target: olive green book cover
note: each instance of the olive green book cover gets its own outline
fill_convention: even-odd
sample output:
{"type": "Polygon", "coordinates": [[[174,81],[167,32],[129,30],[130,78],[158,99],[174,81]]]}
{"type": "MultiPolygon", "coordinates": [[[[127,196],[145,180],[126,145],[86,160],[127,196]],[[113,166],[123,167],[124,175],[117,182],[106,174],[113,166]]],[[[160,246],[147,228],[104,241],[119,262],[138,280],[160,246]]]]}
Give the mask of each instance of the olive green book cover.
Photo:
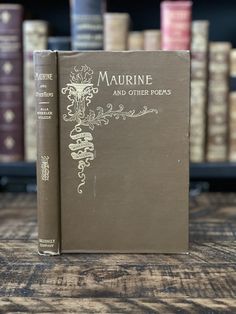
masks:
{"type": "MultiPolygon", "coordinates": [[[[53,247],[53,243],[57,243],[59,252],[92,252],[175,253],[188,251],[188,200],[189,178],[189,128],[190,64],[189,51],[168,51],[87,52],[48,52],[36,52],[35,59],[36,86],[38,93],[38,123],[43,125],[38,133],[38,155],[39,219],[41,250],[48,245],[47,252],[53,247]],[[59,200],[54,209],[58,214],[51,220],[52,230],[56,227],[55,240],[51,235],[43,236],[50,223],[45,228],[45,208],[43,200],[48,201],[48,195],[58,192],[59,200]],[[52,99],[56,97],[56,110],[54,114],[55,127],[58,131],[58,145],[55,137],[56,148],[50,157],[46,152],[55,144],[42,141],[42,133],[50,133],[52,118],[46,118],[52,99]],[[50,163],[56,163],[59,174],[59,186],[42,180],[44,171],[50,176],[50,163]],[[46,79],[51,72],[45,59],[53,57],[56,76],[46,79]],[[51,96],[45,90],[49,90],[53,79],[56,79],[56,89],[51,96]]],[[[49,212],[53,210],[51,204],[49,212]]]]}

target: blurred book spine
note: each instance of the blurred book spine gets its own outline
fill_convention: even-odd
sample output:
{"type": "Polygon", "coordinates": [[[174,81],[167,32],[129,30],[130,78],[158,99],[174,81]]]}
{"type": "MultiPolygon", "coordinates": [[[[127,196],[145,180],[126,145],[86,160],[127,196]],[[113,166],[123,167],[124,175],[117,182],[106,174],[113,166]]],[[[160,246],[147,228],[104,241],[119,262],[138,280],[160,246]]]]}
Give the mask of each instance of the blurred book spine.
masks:
{"type": "Polygon", "coordinates": [[[205,143],[206,121],[207,88],[208,70],[208,33],[209,25],[208,21],[194,21],[192,24],[192,31],[191,54],[191,107],[190,130],[190,160],[193,162],[203,162],[205,158],[205,143]]]}
{"type": "Polygon", "coordinates": [[[103,47],[103,20],[102,16],[103,12],[103,2],[100,0],[70,0],[71,24],[71,30],[72,50],[101,50],[103,47]]]}
{"type": "Polygon", "coordinates": [[[135,31],[131,31],[133,32],[129,32],[128,41],[128,50],[143,50],[144,48],[144,37],[143,32],[135,31]]]}
{"type": "Polygon", "coordinates": [[[104,16],[104,50],[111,51],[118,51],[127,50],[128,48],[128,36],[130,19],[128,14],[126,13],[105,13],[104,16]]]}
{"type": "Polygon", "coordinates": [[[230,56],[230,91],[236,91],[236,49],[231,49],[230,56]]]}
{"type": "Polygon", "coordinates": [[[144,33],[144,50],[153,51],[157,50],[161,50],[161,34],[160,30],[156,30],[152,29],[154,30],[145,30],[144,33]]]}
{"type": "Polygon", "coordinates": [[[178,1],[174,2],[170,1],[165,1],[161,3],[161,21],[162,43],[162,50],[190,50],[191,25],[192,1],[178,1]]]}
{"type": "Polygon", "coordinates": [[[207,117],[208,121],[207,134],[207,161],[212,162],[225,162],[228,158],[228,108],[229,100],[228,102],[229,94],[229,62],[230,58],[231,44],[227,42],[217,42],[215,43],[210,43],[209,52],[209,75],[208,98],[208,108],[207,117]]]}
{"type": "Polygon", "coordinates": [[[71,38],[66,36],[57,36],[53,37],[48,37],[48,40],[47,49],[54,51],[52,50],[59,50],[66,51],[71,49],[71,38]]]}
{"type": "Polygon", "coordinates": [[[26,20],[23,24],[23,45],[24,67],[24,135],[25,157],[25,161],[35,161],[37,156],[36,133],[36,117],[35,94],[34,70],[33,59],[33,50],[43,50],[47,48],[47,42],[48,26],[47,22],[43,21],[35,20],[26,20]]]}
{"type": "Polygon", "coordinates": [[[229,106],[229,161],[234,162],[236,162],[236,49],[232,49],[230,53],[230,85],[229,106]]]}
{"type": "Polygon", "coordinates": [[[231,92],[229,98],[229,161],[234,162],[236,162],[236,92],[231,92]]]}
{"type": "Polygon", "coordinates": [[[7,162],[22,160],[24,151],[23,140],[23,102],[22,91],[23,87],[22,80],[23,80],[22,73],[22,6],[17,4],[0,4],[0,161],[7,162]]]}

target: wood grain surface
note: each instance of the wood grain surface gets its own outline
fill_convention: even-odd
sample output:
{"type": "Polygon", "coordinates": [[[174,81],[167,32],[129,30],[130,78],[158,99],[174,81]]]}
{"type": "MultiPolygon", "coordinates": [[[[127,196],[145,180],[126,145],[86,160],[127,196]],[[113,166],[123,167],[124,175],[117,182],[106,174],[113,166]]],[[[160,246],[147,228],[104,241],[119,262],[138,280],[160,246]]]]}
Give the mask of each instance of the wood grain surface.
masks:
{"type": "Polygon", "coordinates": [[[203,194],[190,199],[190,254],[69,254],[53,257],[38,256],[37,251],[36,196],[32,194],[0,194],[0,313],[165,313],[236,313],[236,194],[203,194]]]}

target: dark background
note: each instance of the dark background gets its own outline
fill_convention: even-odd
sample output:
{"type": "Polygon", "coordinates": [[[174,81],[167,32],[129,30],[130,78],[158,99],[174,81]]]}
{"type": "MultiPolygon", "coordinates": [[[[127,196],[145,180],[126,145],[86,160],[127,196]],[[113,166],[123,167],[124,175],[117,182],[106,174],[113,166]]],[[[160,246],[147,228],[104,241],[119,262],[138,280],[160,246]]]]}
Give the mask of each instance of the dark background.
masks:
{"type": "MultiPolygon", "coordinates": [[[[206,0],[193,0],[193,19],[206,19],[210,21],[210,41],[230,41],[236,48],[236,0],[218,0],[214,1],[206,0]]],[[[70,35],[69,2],[69,0],[32,0],[10,1],[4,0],[3,3],[20,3],[24,5],[25,11],[25,18],[30,19],[43,19],[50,22],[51,30],[51,35],[55,36],[60,35],[70,35]]],[[[126,12],[130,13],[133,22],[132,27],[134,30],[138,30],[160,28],[160,1],[156,0],[107,0],[106,3],[107,11],[114,12],[126,12]]]]}

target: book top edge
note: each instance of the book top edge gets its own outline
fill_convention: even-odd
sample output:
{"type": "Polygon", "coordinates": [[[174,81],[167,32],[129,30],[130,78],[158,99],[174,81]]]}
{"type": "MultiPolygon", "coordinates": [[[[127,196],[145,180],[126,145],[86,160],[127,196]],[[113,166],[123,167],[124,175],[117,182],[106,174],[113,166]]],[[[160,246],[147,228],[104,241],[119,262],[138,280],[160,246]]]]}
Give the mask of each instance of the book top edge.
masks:
{"type": "Polygon", "coordinates": [[[23,23],[25,26],[28,25],[26,26],[31,25],[45,24],[47,25],[49,24],[48,21],[44,20],[37,19],[39,20],[24,20],[23,23]]]}
{"type": "Polygon", "coordinates": [[[232,47],[231,43],[229,42],[211,42],[209,43],[210,51],[230,51],[232,47]]]}
{"type": "Polygon", "coordinates": [[[34,54],[38,54],[40,53],[44,54],[57,53],[60,55],[68,55],[68,56],[76,54],[87,54],[85,53],[94,54],[120,54],[132,54],[136,53],[140,54],[144,54],[148,53],[153,54],[174,54],[178,55],[179,54],[184,55],[188,55],[190,54],[190,50],[154,50],[156,51],[150,50],[137,50],[111,51],[98,50],[76,51],[72,51],[64,50],[66,51],[60,50],[61,51],[55,50],[34,50],[34,54]]]}
{"type": "Polygon", "coordinates": [[[0,10],[5,9],[21,9],[24,7],[20,4],[0,4],[0,10]]]}
{"type": "Polygon", "coordinates": [[[171,1],[163,1],[161,4],[162,7],[174,8],[178,9],[179,8],[188,8],[192,6],[192,1],[179,1],[175,2],[171,1]]]}
{"type": "Polygon", "coordinates": [[[193,20],[192,23],[192,25],[204,25],[208,26],[210,24],[208,20],[193,20]]]}
{"type": "Polygon", "coordinates": [[[127,13],[119,12],[121,13],[117,12],[106,12],[105,11],[104,16],[106,19],[109,18],[123,18],[121,19],[125,18],[129,18],[129,14],[127,13]]]}

